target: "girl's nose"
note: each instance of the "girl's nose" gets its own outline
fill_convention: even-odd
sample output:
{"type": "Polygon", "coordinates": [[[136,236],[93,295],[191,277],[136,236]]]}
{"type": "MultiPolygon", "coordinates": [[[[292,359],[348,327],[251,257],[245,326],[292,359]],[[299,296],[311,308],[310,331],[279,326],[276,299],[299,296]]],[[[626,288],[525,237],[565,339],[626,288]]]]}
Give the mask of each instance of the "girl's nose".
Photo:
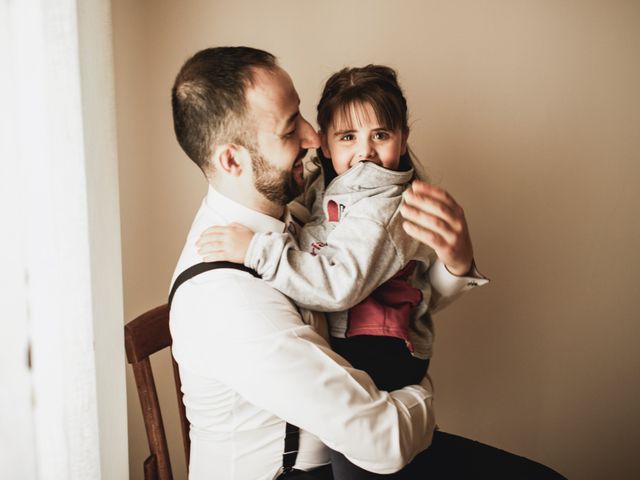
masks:
{"type": "Polygon", "coordinates": [[[371,158],[375,155],[373,154],[375,153],[370,141],[365,141],[360,145],[359,152],[359,157],[365,159],[371,158]]]}

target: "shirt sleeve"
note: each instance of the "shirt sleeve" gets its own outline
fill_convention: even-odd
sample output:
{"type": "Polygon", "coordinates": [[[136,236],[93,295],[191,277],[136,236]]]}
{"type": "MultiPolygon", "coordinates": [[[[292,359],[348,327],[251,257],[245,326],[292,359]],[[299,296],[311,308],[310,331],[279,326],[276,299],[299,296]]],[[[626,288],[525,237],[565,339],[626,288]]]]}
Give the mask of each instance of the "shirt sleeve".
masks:
{"type": "Polygon", "coordinates": [[[413,385],[390,393],[378,390],[367,374],[350,366],[347,361],[332,351],[324,339],[302,322],[294,306],[283,295],[259,280],[247,276],[239,280],[224,278],[198,285],[183,286],[173,302],[172,313],[173,352],[180,365],[208,378],[213,378],[226,384],[249,402],[315,435],[329,447],[341,452],[355,464],[369,471],[385,474],[399,470],[418,453],[430,445],[435,426],[431,381],[427,376],[420,385],[413,385]],[[232,311],[233,319],[226,317],[232,311]]]}
{"type": "Polygon", "coordinates": [[[386,225],[363,216],[349,215],[340,222],[322,245],[318,254],[299,250],[295,241],[289,234],[259,233],[254,235],[245,258],[245,265],[256,270],[268,284],[284,293],[304,308],[327,312],[347,310],[364,299],[377,287],[390,278],[404,266],[394,244],[390,240],[386,225]]]}
{"type": "Polygon", "coordinates": [[[487,284],[490,281],[477,270],[474,260],[471,270],[468,275],[460,276],[455,275],[448,271],[445,265],[440,259],[436,259],[429,269],[429,282],[431,286],[431,291],[430,310],[434,312],[441,309],[456,299],[464,293],[474,288],[487,284]]]}

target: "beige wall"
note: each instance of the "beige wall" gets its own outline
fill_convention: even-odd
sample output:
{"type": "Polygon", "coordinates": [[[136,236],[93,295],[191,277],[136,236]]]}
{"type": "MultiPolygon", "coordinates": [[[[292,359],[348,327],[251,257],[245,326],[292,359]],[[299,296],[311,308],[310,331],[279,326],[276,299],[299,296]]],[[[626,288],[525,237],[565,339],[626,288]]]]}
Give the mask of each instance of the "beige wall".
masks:
{"type": "MultiPolygon", "coordinates": [[[[471,294],[437,317],[438,340],[432,371],[437,385],[438,417],[442,429],[466,435],[547,463],[573,478],[638,478],[640,360],[636,346],[640,333],[637,311],[640,231],[639,212],[640,146],[640,2],[538,1],[521,2],[351,1],[300,2],[194,1],[186,2],[113,0],[126,318],[164,301],[171,273],[193,215],[206,188],[203,178],[180,150],[172,134],[169,89],[182,62],[195,51],[212,45],[243,44],[264,48],[276,54],[292,76],[301,95],[303,113],[311,120],[323,81],[339,67],[377,62],[397,67],[409,101],[413,121],[410,142],[432,180],[448,188],[466,209],[480,269],[493,280],[489,286],[471,294]]],[[[129,382],[131,478],[141,478],[141,463],[147,451],[135,391],[129,382]]],[[[166,381],[160,390],[167,406],[175,401],[166,381]]],[[[176,443],[179,430],[174,418],[170,430],[176,443]]],[[[174,446],[175,462],[182,461],[179,448],[174,446]]]]}

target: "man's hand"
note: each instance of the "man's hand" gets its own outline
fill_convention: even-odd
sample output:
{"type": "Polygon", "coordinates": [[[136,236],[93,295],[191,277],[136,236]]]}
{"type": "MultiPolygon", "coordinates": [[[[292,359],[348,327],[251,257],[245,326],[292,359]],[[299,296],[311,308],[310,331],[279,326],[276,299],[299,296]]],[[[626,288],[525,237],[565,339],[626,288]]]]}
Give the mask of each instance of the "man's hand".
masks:
{"type": "Polygon", "coordinates": [[[434,249],[437,255],[452,274],[461,276],[466,274],[471,268],[473,260],[473,251],[466,221],[463,210],[447,192],[435,186],[416,180],[404,195],[404,202],[401,208],[401,214],[406,220],[403,224],[405,231],[414,238],[434,249]]]}
{"type": "Polygon", "coordinates": [[[233,223],[226,226],[213,226],[204,231],[196,243],[198,250],[198,254],[204,257],[204,262],[226,261],[243,264],[250,243],[255,232],[237,223],[233,223]]]}

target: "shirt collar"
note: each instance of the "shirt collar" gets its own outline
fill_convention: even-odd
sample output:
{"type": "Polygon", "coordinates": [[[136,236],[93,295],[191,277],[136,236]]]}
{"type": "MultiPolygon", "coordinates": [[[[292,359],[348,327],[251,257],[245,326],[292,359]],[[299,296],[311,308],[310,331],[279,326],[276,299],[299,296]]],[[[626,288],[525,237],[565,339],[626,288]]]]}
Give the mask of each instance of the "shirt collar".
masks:
{"type": "Polygon", "coordinates": [[[207,196],[205,200],[206,207],[228,223],[239,223],[256,232],[266,233],[267,232],[274,232],[283,233],[291,220],[291,216],[288,208],[285,208],[284,221],[280,220],[247,207],[227,197],[209,185],[207,196]]]}

